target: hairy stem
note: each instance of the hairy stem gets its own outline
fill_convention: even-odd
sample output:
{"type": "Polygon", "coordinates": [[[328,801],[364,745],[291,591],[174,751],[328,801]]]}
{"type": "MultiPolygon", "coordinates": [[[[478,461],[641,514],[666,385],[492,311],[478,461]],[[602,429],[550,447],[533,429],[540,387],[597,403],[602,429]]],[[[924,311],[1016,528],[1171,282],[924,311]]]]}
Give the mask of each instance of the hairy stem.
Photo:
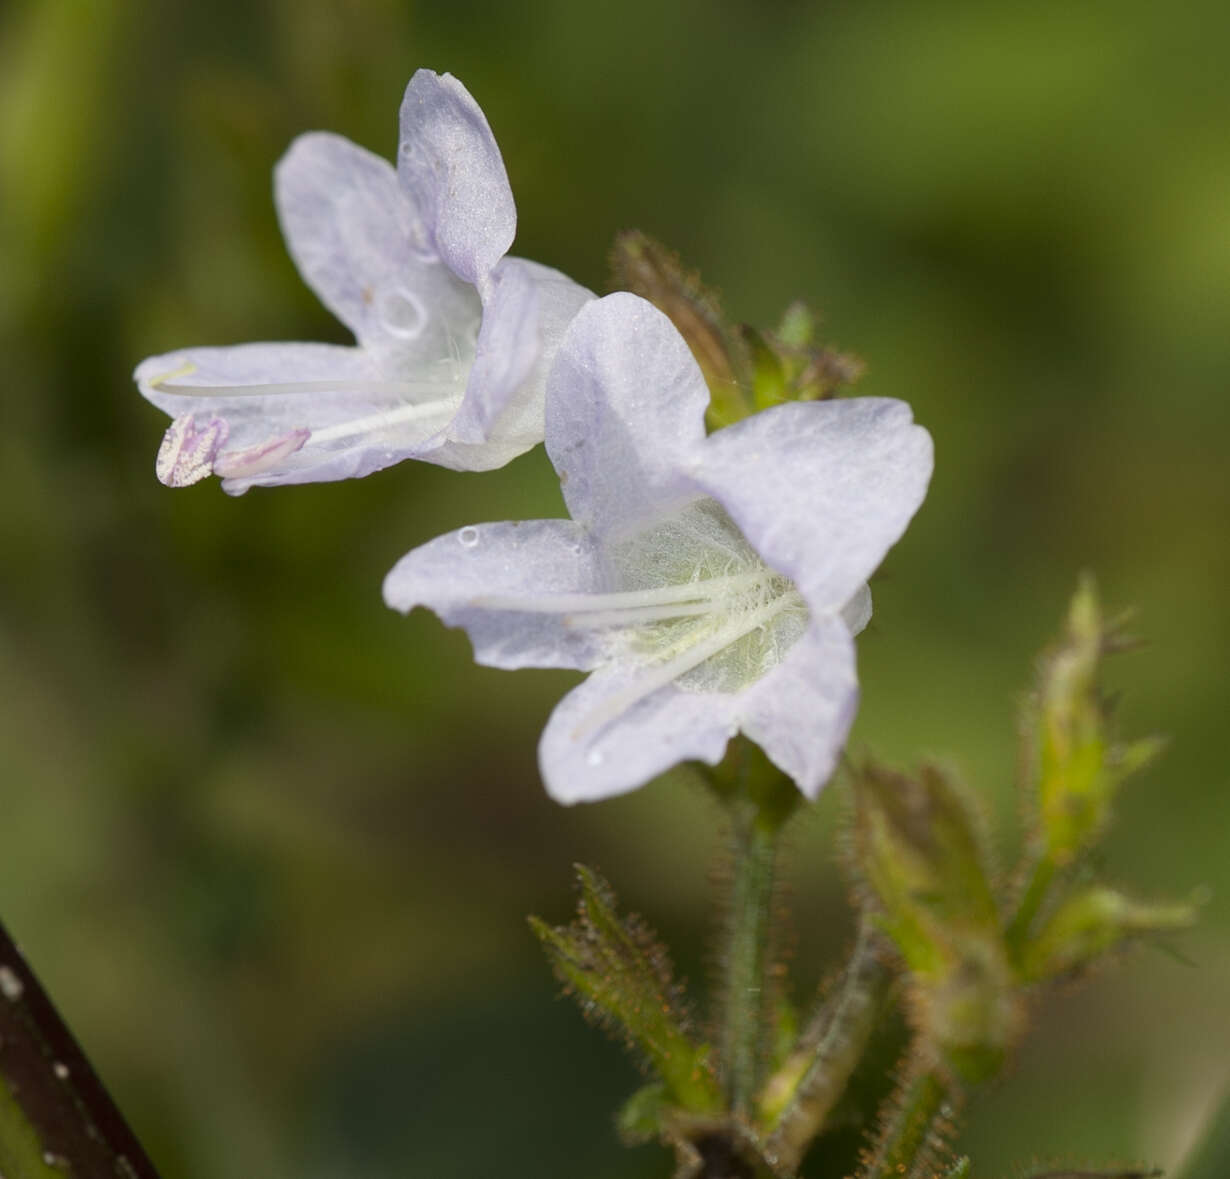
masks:
{"type": "Polygon", "coordinates": [[[1049,854],[1044,853],[1032,866],[1020,903],[1006,932],[1006,941],[1012,960],[1019,963],[1023,951],[1027,943],[1033,923],[1046,898],[1056,874],[1056,864],[1049,854]]]}
{"type": "Polygon", "coordinates": [[[765,1023],[767,970],[778,826],[747,799],[736,799],[731,806],[734,863],[725,964],[725,1006],[722,1033],[722,1057],[725,1065],[727,1092],[731,1108],[737,1114],[748,1115],[757,1089],[765,1023]]]}
{"type": "Polygon", "coordinates": [[[797,1167],[815,1137],[820,1133],[864,1053],[883,1010],[893,982],[893,974],[876,954],[870,923],[865,919],[839,985],[802,1037],[799,1046],[767,1086],[760,1105],[772,1129],[767,1152],[788,1170],[797,1167]]]}
{"type": "Polygon", "coordinates": [[[890,1107],[882,1116],[880,1137],[873,1152],[859,1173],[859,1179],[921,1179],[932,1174],[938,1161],[937,1156],[944,1147],[944,1129],[951,1130],[947,1123],[952,1095],[948,1086],[935,1068],[922,1067],[910,1074],[890,1100],[890,1107]]]}

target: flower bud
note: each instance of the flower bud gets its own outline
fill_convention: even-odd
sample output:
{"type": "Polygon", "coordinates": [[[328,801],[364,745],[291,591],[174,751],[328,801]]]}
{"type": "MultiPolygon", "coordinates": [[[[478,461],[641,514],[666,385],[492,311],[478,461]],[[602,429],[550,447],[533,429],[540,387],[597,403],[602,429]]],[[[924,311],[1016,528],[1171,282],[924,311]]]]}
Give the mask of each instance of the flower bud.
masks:
{"type": "Polygon", "coordinates": [[[1067,864],[1096,841],[1108,819],[1118,786],[1126,776],[1154,760],[1164,743],[1151,737],[1125,745],[1116,744],[1110,731],[1108,708],[1099,688],[1098,677],[1104,655],[1125,645],[1117,624],[1104,622],[1094,583],[1088,575],[1082,579],[1070,607],[1064,636],[1042,659],[1037,692],[1026,725],[1032,737],[1042,841],[1055,864],[1067,864]]]}
{"type": "Polygon", "coordinates": [[[1000,941],[986,937],[963,939],[958,945],[955,965],[941,978],[916,988],[914,1019],[924,1030],[946,1068],[967,1085],[991,1079],[1001,1071],[1025,1027],[1024,1005],[1000,941]]]}
{"type": "Polygon", "coordinates": [[[882,925],[898,946],[913,974],[935,978],[951,971],[956,941],[969,937],[998,941],[998,917],[988,878],[983,834],[966,798],[944,774],[932,767],[924,767],[916,778],[868,764],[855,775],[855,848],[859,871],[873,891],[882,913],[882,925]]]}
{"type": "Polygon", "coordinates": [[[855,841],[858,866],[873,891],[881,913],[880,924],[896,944],[912,977],[913,1022],[947,1070],[966,1083],[975,1083],[997,1074],[1023,1027],[1022,1008],[1004,946],[997,909],[989,880],[983,836],[970,804],[950,779],[933,767],[925,767],[915,778],[867,765],[855,777],[855,841]]]}
{"type": "Polygon", "coordinates": [[[785,400],[822,400],[835,396],[862,376],[865,366],[859,358],[821,345],[818,338],[820,315],[802,302],[795,302],[788,307],[775,331],[761,335],[746,327],[743,332],[753,357],[754,397],[757,408],[764,408],[785,400]]]}

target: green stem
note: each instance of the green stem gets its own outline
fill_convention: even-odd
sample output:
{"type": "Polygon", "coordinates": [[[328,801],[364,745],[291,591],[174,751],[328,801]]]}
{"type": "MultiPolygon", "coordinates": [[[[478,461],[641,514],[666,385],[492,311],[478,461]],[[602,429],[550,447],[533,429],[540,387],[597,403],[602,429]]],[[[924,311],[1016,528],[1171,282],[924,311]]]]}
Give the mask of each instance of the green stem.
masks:
{"type": "Polygon", "coordinates": [[[1056,864],[1049,854],[1044,853],[1034,864],[1030,872],[1029,879],[1017,910],[1006,932],[1006,941],[1012,960],[1019,964],[1023,952],[1026,946],[1033,923],[1044,902],[1056,875],[1056,864]]]}
{"type": "Polygon", "coordinates": [[[766,985],[778,825],[747,798],[736,798],[730,803],[734,862],[725,968],[725,1006],[722,1033],[722,1055],[725,1066],[728,1098],[733,1112],[744,1116],[750,1112],[758,1082],[767,1002],[766,985]]]}
{"type": "Polygon", "coordinates": [[[813,1139],[822,1131],[831,1112],[845,1090],[882,1015],[893,984],[893,974],[876,953],[870,922],[864,919],[839,987],[801,1038],[800,1045],[767,1085],[760,1108],[772,1131],[767,1152],[788,1169],[797,1167],[813,1139]]]}
{"type": "Polygon", "coordinates": [[[935,1069],[922,1069],[911,1076],[891,1100],[893,1107],[883,1120],[883,1130],[876,1150],[859,1175],[859,1179],[917,1179],[933,1173],[936,1157],[943,1144],[936,1131],[952,1095],[935,1069]]]}

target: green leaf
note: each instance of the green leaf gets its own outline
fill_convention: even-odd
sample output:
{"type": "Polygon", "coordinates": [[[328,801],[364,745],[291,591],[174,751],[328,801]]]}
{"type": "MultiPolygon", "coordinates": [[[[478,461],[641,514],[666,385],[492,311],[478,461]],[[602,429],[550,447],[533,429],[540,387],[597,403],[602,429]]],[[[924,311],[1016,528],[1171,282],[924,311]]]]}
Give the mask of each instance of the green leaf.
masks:
{"type": "Polygon", "coordinates": [[[1093,886],[1071,895],[1059,905],[1025,947],[1021,963],[1021,974],[1026,981],[1039,981],[1070,973],[1090,965],[1131,938],[1189,928],[1196,921],[1196,910],[1193,904],[1143,904],[1132,901],[1115,890],[1104,886],[1093,886]]]}
{"type": "Polygon", "coordinates": [[[695,1113],[714,1112],[722,1107],[721,1091],[710,1065],[710,1046],[695,1041],[688,1032],[688,1022],[665,950],[638,920],[618,918],[614,893],[596,872],[577,864],[580,896],[576,921],[566,927],[552,927],[532,916],[529,921],[560,979],[574,992],[585,1014],[615,1032],[658,1073],[676,1107],[695,1113]]]}

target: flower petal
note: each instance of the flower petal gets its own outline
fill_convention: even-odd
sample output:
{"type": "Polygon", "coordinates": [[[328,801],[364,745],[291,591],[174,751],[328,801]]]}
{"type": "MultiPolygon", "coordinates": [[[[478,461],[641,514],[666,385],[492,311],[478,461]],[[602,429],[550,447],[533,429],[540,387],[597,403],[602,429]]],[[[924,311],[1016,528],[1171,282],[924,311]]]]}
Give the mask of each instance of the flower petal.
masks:
{"type": "MultiPolygon", "coordinates": [[[[528,267],[506,259],[496,268],[488,296],[484,301],[483,317],[476,348],[474,363],[469,372],[465,404],[450,428],[450,437],[464,443],[480,444],[488,438],[494,421],[533,368],[540,350],[539,313],[539,290],[528,267]]],[[[542,440],[542,400],[539,396],[539,419],[536,442],[542,440]]]]}
{"type": "Polygon", "coordinates": [[[737,697],[737,717],[740,728],[765,751],[771,760],[793,779],[805,796],[814,799],[832,773],[856,713],[859,696],[852,636],[845,620],[831,617],[814,619],[805,634],[794,643],[783,661],[737,697]]]}
{"type": "Polygon", "coordinates": [[[377,358],[393,364],[450,355],[450,349],[470,350],[479,315],[478,294],[442,264],[427,240],[427,233],[388,161],[336,135],[322,132],[299,136],[275,168],[275,200],[287,246],[303,277],[325,304],[377,358]]]}
{"type": "Polygon", "coordinates": [[[684,760],[700,760],[714,765],[722,759],[728,740],[735,734],[734,713],[736,697],[717,693],[687,692],[671,684],[644,695],[640,694],[647,677],[653,677],[652,664],[607,663],[558,703],[543,733],[539,748],[540,768],[547,791],[556,801],[566,804],[595,801],[631,791],[684,760]]]}
{"type": "Polygon", "coordinates": [[[625,523],[649,519],[696,494],[685,473],[704,444],[704,417],[710,394],[689,348],[667,317],[646,301],[629,293],[615,293],[582,307],[565,335],[548,380],[545,445],[559,475],[570,514],[599,534],[625,523]]]}
{"type": "Polygon", "coordinates": [[[932,442],[926,430],[913,424],[908,404],[875,397],[780,405],[715,433],[706,442],[693,476],[722,504],[766,562],[793,579],[815,613],[836,613],[849,601],[901,534],[924,498],[933,465],[932,442]]]}
{"type": "Polygon", "coordinates": [[[565,519],[473,525],[437,538],[403,556],[384,581],[384,599],[389,606],[406,614],[416,606],[428,606],[448,625],[466,628],[480,664],[503,668],[540,667],[593,668],[602,654],[602,638],[593,631],[569,629],[566,612],[552,609],[551,596],[591,592],[598,584],[598,564],[593,544],[580,527],[565,519]]]}
{"type": "Polygon", "coordinates": [[[415,73],[406,89],[400,113],[399,179],[425,222],[430,243],[453,272],[470,283],[481,286],[513,241],[516,225],[516,209],[500,152],[484,114],[470,94],[456,78],[421,69],[415,73]]]}
{"type": "Polygon", "coordinates": [[[869,586],[864,582],[842,608],[840,613],[852,636],[856,636],[864,630],[870,621],[873,613],[873,601],[869,586]]]}
{"type": "Polygon", "coordinates": [[[465,402],[431,461],[456,469],[483,470],[498,467],[543,441],[546,379],[565,330],[580,307],[594,298],[592,293],[554,269],[521,259],[506,258],[496,267],[491,294],[486,301],[474,364],[470,371],[465,402]]]}
{"type": "Polygon", "coordinates": [[[461,402],[462,388],[457,383],[388,381],[362,349],[320,344],[284,343],[189,349],[144,360],[134,374],[143,396],[175,418],[195,413],[225,420],[228,428],[227,451],[218,454],[214,470],[233,472],[223,482],[223,489],[235,495],[252,486],[326,481],[365,475],[421,453],[432,438],[447,426],[461,402]]]}

